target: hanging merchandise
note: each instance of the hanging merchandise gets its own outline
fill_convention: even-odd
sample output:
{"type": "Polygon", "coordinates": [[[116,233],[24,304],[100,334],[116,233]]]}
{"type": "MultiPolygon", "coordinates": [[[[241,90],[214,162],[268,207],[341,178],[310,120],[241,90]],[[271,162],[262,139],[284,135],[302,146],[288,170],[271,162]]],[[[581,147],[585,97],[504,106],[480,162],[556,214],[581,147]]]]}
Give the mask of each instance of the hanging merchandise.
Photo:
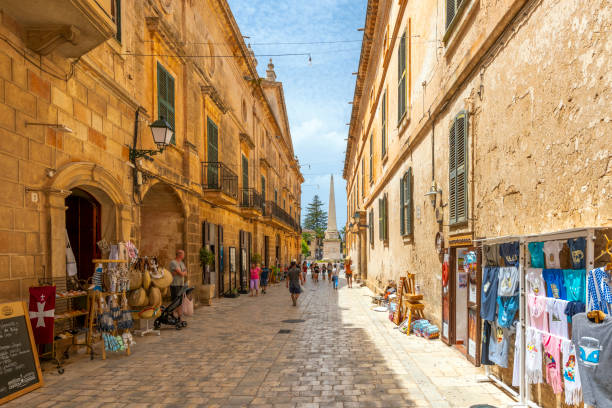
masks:
{"type": "Polygon", "coordinates": [[[561,269],[543,269],[543,278],[545,279],[547,286],[547,296],[552,297],[558,299],[563,299],[567,300],[564,282],[563,273],[561,269]]]}
{"type": "Polygon", "coordinates": [[[563,242],[559,241],[546,241],[543,246],[543,251],[545,255],[545,268],[553,269],[554,268],[561,268],[560,259],[560,253],[563,247],[563,242]]]}
{"type": "Polygon", "coordinates": [[[93,289],[95,291],[102,291],[103,283],[103,276],[104,276],[102,264],[96,264],[92,280],[93,286],[89,289],[93,289]]]}
{"type": "Polygon", "coordinates": [[[66,244],[66,270],[68,276],[77,276],[77,269],[76,260],[74,255],[69,238],[67,229],[65,230],[66,244]]]}
{"type": "Polygon", "coordinates": [[[495,320],[497,292],[498,290],[499,267],[484,267],[483,270],[482,283],[480,316],[484,320],[492,321],[495,320]]]}
{"type": "Polygon", "coordinates": [[[511,340],[511,335],[514,331],[514,327],[502,327],[494,322],[491,326],[491,334],[489,342],[489,360],[494,363],[506,369],[508,365],[508,353],[511,340]]]}
{"type": "Polygon", "coordinates": [[[586,278],[586,269],[563,269],[564,284],[568,302],[569,301],[575,301],[586,302],[586,288],[585,284],[586,278]]]}
{"type": "Polygon", "coordinates": [[[560,368],[559,364],[560,360],[560,353],[561,339],[553,335],[547,334],[543,336],[543,346],[545,359],[546,373],[546,382],[551,385],[554,393],[558,394],[562,392],[562,384],[560,368]]]}
{"type": "Polygon", "coordinates": [[[562,366],[564,386],[565,402],[568,405],[579,405],[582,400],[582,392],[580,376],[579,372],[575,347],[570,340],[563,340],[561,346],[563,358],[563,366],[562,366]]]}
{"type": "Polygon", "coordinates": [[[503,297],[497,296],[498,310],[498,316],[497,323],[502,327],[506,328],[511,327],[515,319],[516,313],[519,308],[519,296],[507,297],[503,297]]]}
{"type": "Polygon", "coordinates": [[[504,260],[505,266],[517,266],[519,263],[519,241],[504,243],[499,246],[500,255],[502,256],[504,260]]]}
{"type": "Polygon", "coordinates": [[[513,266],[514,267],[503,267],[499,268],[499,284],[497,296],[509,297],[514,296],[518,294],[519,286],[519,273],[518,268],[513,266]]]}
{"type": "Polygon", "coordinates": [[[484,319],[483,324],[482,340],[481,351],[481,365],[493,365],[494,363],[489,360],[489,345],[491,337],[491,322],[484,319]]]}
{"type": "Polygon", "coordinates": [[[499,245],[488,245],[483,247],[484,256],[485,260],[485,266],[489,267],[504,266],[504,261],[500,254],[499,249],[499,245]]]}
{"type": "Polygon", "coordinates": [[[542,268],[528,268],[526,276],[527,292],[532,294],[536,296],[546,296],[546,283],[542,276],[542,268]]]}
{"type": "Polygon", "coordinates": [[[585,259],[586,247],[586,240],[583,236],[575,239],[568,239],[567,244],[569,247],[570,252],[570,256],[571,268],[576,269],[585,269],[586,257],[585,259]]]}
{"type": "Polygon", "coordinates": [[[567,243],[563,241],[561,248],[561,250],[559,254],[559,260],[560,268],[563,269],[571,269],[572,267],[570,251],[570,249],[567,243]]]}
{"type": "Polygon", "coordinates": [[[566,339],[569,338],[568,329],[568,324],[565,311],[568,302],[562,299],[546,298],[549,332],[552,334],[566,339]]]}
{"type": "Polygon", "coordinates": [[[602,408],[612,407],[612,351],[612,317],[606,315],[599,319],[599,323],[592,321],[587,317],[587,313],[581,313],[574,316],[572,320],[572,342],[576,349],[578,360],[578,370],[580,374],[584,402],[594,407],[602,408]]]}
{"type": "Polygon", "coordinates": [[[581,302],[571,301],[567,304],[565,311],[566,316],[567,314],[567,319],[569,323],[571,323],[572,317],[577,314],[580,313],[585,312],[586,308],[586,307],[585,303],[581,302]]]}
{"type": "Polygon", "coordinates": [[[546,310],[547,308],[547,298],[543,297],[537,297],[529,293],[528,298],[528,307],[530,319],[530,326],[542,331],[548,332],[548,322],[546,310]]]}
{"type": "Polygon", "coordinates": [[[612,305],[612,293],[609,286],[609,279],[608,272],[602,267],[589,271],[587,276],[588,300],[588,311],[596,310],[600,310],[606,313],[610,314],[612,305]]]}
{"type": "Polygon", "coordinates": [[[528,245],[528,249],[530,253],[530,260],[532,268],[545,268],[545,259],[543,250],[544,244],[543,242],[530,242],[528,245]]]}
{"type": "Polygon", "coordinates": [[[519,387],[521,380],[520,366],[521,358],[521,350],[522,346],[521,337],[520,322],[517,321],[515,324],[515,332],[516,330],[514,349],[513,363],[513,367],[512,386],[515,387],[519,387]]]}
{"type": "Polygon", "coordinates": [[[526,376],[529,384],[538,384],[542,382],[542,342],[541,333],[534,328],[528,327],[526,330],[526,339],[525,343],[526,345],[525,364],[526,376]]]}

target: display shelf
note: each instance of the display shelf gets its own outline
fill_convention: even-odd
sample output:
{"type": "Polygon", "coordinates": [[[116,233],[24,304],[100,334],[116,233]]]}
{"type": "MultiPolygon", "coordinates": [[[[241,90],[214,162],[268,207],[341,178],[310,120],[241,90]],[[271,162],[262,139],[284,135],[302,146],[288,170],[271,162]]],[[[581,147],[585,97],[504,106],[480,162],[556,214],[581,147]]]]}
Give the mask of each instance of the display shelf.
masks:
{"type": "Polygon", "coordinates": [[[89,313],[86,311],[84,312],[80,312],[67,316],[55,317],[55,321],[60,321],[86,315],[89,313]]]}
{"type": "Polygon", "coordinates": [[[65,300],[79,298],[83,298],[88,296],[88,293],[84,293],[84,294],[75,295],[63,296],[57,296],[56,294],[56,301],[59,300],[65,300]]]}

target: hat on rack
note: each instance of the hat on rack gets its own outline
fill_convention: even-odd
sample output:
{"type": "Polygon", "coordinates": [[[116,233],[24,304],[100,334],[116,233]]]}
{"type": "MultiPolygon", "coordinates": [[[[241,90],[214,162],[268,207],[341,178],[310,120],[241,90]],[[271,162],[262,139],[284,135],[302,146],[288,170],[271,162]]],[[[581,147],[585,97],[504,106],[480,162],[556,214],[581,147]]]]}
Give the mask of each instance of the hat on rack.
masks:
{"type": "Polygon", "coordinates": [[[152,286],[149,291],[148,300],[149,307],[150,306],[156,306],[154,307],[160,306],[162,302],[162,298],[161,294],[160,289],[154,286],[152,286]]]}
{"type": "Polygon", "coordinates": [[[130,286],[129,290],[134,290],[140,288],[142,285],[142,275],[141,271],[134,268],[130,268],[129,273],[130,286]]]}
{"type": "Polygon", "coordinates": [[[130,294],[128,302],[130,306],[143,306],[147,304],[147,296],[146,291],[142,288],[140,288],[135,290],[130,294]]]}
{"type": "Polygon", "coordinates": [[[158,268],[158,272],[162,275],[158,278],[152,278],[152,281],[153,285],[160,289],[169,287],[172,282],[173,278],[171,272],[164,268],[158,268]]]}
{"type": "Polygon", "coordinates": [[[138,313],[139,318],[142,319],[150,319],[158,314],[159,310],[159,307],[147,307],[138,313]]]}

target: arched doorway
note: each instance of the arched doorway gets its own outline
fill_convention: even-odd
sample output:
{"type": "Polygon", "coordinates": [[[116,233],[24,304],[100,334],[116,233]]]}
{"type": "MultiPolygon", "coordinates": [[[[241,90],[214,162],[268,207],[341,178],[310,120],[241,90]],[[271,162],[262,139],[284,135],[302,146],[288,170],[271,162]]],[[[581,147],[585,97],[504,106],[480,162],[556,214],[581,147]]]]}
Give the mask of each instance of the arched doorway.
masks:
{"type": "Polygon", "coordinates": [[[184,245],[185,218],[181,203],[175,191],[165,183],[157,183],[149,189],[144,197],[141,205],[140,242],[140,255],[145,256],[157,256],[160,265],[166,266],[175,256],[176,249],[186,249],[184,245]]]}
{"type": "Polygon", "coordinates": [[[97,246],[97,242],[101,240],[101,234],[102,214],[100,202],[92,195],[84,190],[79,188],[75,188],[65,201],[66,207],[66,228],[69,240],[75,257],[77,268],[77,275],[78,279],[87,281],[93,274],[94,266],[92,260],[100,257],[100,252],[97,246]]]}

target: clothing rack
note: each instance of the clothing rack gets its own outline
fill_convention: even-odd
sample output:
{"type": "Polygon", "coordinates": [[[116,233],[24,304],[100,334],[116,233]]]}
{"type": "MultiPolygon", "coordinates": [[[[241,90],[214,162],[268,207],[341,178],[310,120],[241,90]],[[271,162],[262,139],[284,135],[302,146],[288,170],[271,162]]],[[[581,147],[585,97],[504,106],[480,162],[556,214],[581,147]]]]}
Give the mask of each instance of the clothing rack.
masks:
{"type": "MultiPolygon", "coordinates": [[[[485,374],[488,380],[503,388],[518,400],[514,406],[540,408],[538,404],[531,399],[530,388],[525,375],[526,341],[526,333],[527,323],[526,319],[527,305],[527,297],[525,277],[525,269],[528,265],[526,253],[528,253],[527,245],[531,242],[559,241],[578,238],[582,237],[586,239],[585,268],[586,273],[595,268],[595,259],[594,255],[595,249],[596,232],[608,229],[604,227],[592,227],[588,228],[579,228],[547,233],[523,235],[513,235],[498,237],[477,239],[473,240],[479,247],[519,241],[519,323],[517,327],[521,336],[520,343],[521,349],[519,378],[520,376],[519,392],[517,392],[492,373],[489,366],[485,366],[485,374]]],[[[588,306],[588,284],[585,284],[585,296],[588,306]]],[[[590,407],[584,403],[585,408],[590,407]]]]}

